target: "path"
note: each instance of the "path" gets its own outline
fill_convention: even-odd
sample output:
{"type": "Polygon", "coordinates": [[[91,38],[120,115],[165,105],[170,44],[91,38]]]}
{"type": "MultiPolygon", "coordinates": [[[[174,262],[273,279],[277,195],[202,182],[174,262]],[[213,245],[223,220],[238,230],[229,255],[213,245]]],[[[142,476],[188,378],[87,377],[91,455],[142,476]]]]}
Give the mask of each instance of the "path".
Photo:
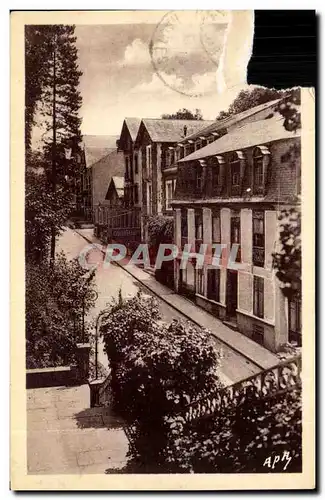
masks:
{"type": "Polygon", "coordinates": [[[77,387],[62,387],[31,389],[27,391],[27,447],[28,453],[27,462],[29,474],[79,474],[104,473],[108,469],[122,469],[126,464],[126,454],[128,450],[128,442],[122,427],[123,421],[106,408],[89,408],[89,388],[87,384],[77,387]]]}

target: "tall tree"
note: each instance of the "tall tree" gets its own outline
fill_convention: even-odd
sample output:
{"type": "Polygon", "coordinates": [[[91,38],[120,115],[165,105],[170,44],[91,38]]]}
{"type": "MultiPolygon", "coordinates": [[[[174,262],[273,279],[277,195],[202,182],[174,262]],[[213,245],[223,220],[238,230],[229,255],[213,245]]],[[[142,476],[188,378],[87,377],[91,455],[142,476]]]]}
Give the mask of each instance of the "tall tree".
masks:
{"type": "Polygon", "coordinates": [[[185,108],[181,109],[179,109],[176,113],[170,114],[164,114],[160,117],[163,119],[176,119],[195,120],[203,120],[203,118],[202,113],[200,109],[195,109],[193,112],[185,108]]]}
{"type": "Polygon", "coordinates": [[[30,152],[31,146],[32,129],[36,122],[35,117],[38,104],[41,98],[43,82],[47,66],[44,62],[49,58],[46,52],[48,48],[47,41],[47,32],[44,26],[32,25],[26,25],[25,28],[25,141],[26,153],[30,152]]]}
{"type": "MultiPolygon", "coordinates": [[[[35,114],[37,109],[41,117],[39,124],[43,132],[43,142],[44,168],[47,179],[47,187],[54,201],[57,189],[66,188],[71,190],[72,183],[67,183],[67,178],[75,178],[77,174],[76,163],[68,159],[65,152],[69,150],[70,157],[77,158],[79,151],[79,144],[81,140],[79,110],[82,102],[78,87],[81,74],[78,68],[78,55],[76,46],[75,27],[70,25],[50,25],[34,27],[28,33],[26,44],[26,57],[29,61],[26,71],[26,79],[29,83],[26,93],[26,118],[27,124],[26,139],[30,144],[31,129],[35,121],[35,114]],[[37,83],[31,73],[34,67],[39,69],[40,78],[37,83]],[[34,57],[30,54],[32,47],[36,50],[40,48],[39,57],[34,57]]],[[[55,220],[53,220],[51,232],[51,259],[54,260],[55,252],[55,238],[58,230],[55,220]]]]}

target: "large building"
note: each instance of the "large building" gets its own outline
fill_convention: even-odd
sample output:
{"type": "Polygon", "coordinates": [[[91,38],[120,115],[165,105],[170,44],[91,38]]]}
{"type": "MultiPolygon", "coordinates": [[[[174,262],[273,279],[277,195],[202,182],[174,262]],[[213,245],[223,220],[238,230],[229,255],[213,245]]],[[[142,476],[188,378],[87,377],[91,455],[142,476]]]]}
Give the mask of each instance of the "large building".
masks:
{"type": "Polygon", "coordinates": [[[207,259],[202,269],[196,269],[196,258],[190,259],[185,269],[181,269],[181,255],[174,263],[174,279],[176,291],[188,295],[199,305],[230,325],[273,351],[277,351],[281,345],[291,340],[301,342],[300,302],[287,303],[274,272],[272,255],[279,239],[279,226],[278,217],[282,209],[290,207],[299,207],[300,181],[300,134],[286,131],[280,114],[276,112],[274,103],[268,104],[260,115],[246,113],[246,119],[240,125],[229,130],[229,125],[236,117],[228,120],[227,130],[215,140],[179,160],[175,195],[172,204],[175,211],[175,244],[182,249],[185,243],[190,244],[193,251],[198,251],[201,244],[223,244],[227,246],[219,265],[212,267],[207,259]],[[228,258],[233,243],[238,245],[237,263],[242,265],[240,269],[230,269],[228,258]]]}

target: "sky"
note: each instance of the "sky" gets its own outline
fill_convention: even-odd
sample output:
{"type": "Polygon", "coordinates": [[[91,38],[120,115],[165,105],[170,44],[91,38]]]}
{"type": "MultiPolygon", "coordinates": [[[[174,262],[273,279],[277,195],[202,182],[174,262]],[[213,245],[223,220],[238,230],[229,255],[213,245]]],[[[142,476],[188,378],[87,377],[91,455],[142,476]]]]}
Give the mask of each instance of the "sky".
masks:
{"type": "MultiPolygon", "coordinates": [[[[116,135],[120,133],[124,117],[129,116],[159,118],[164,113],[172,113],[183,107],[193,110],[198,107],[202,112],[204,119],[215,119],[221,109],[227,109],[245,82],[246,66],[230,83],[225,81],[222,57],[227,59],[224,48],[226,39],[229,46],[229,17],[227,12],[212,11],[163,12],[151,11],[153,17],[144,19],[140,15],[125,16],[125,23],[122,13],[110,23],[110,19],[105,17],[105,24],[77,25],[75,30],[79,59],[79,67],[83,74],[80,81],[80,89],[83,100],[81,111],[83,134],[102,135],[116,135]]],[[[237,47],[242,47],[238,30],[235,36],[237,47]]],[[[243,19],[237,20],[243,25],[243,19]]],[[[236,68],[238,63],[230,65],[236,68]]]]}

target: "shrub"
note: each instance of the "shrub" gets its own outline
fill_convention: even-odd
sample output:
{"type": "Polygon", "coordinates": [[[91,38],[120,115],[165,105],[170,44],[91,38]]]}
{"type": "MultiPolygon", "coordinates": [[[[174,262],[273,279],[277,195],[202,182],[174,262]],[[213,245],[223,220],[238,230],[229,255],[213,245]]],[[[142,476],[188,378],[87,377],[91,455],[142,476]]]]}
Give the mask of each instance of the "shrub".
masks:
{"type": "Polygon", "coordinates": [[[148,227],[149,245],[154,247],[158,247],[162,243],[172,243],[173,239],[174,229],[174,224],[173,217],[159,215],[157,216],[152,216],[148,218],[148,227]]]}
{"type": "MultiPolygon", "coordinates": [[[[168,462],[172,471],[177,472],[213,473],[270,472],[263,464],[267,458],[276,455],[282,455],[285,451],[289,452],[292,459],[286,470],[288,472],[301,472],[302,462],[302,447],[301,438],[302,428],[301,399],[301,391],[299,389],[262,400],[253,390],[244,399],[239,398],[238,403],[231,409],[225,410],[209,419],[200,420],[191,425],[186,425],[183,419],[179,416],[168,420],[171,431],[168,446],[168,462]]],[[[284,463],[280,464],[271,472],[281,472],[284,463]]]]}
{"type": "Polygon", "coordinates": [[[112,368],[113,382],[112,388],[116,406],[133,429],[131,455],[133,459],[139,460],[145,468],[162,469],[166,464],[169,425],[166,418],[180,411],[191,401],[215,392],[221,385],[218,374],[220,354],[216,349],[209,332],[191,325],[174,321],[168,324],[161,321],[157,301],[153,298],[140,293],[135,297],[125,301],[121,297],[113,306],[111,312],[103,322],[101,330],[104,338],[105,348],[112,368]]]}
{"type": "Polygon", "coordinates": [[[300,296],[301,290],[301,215],[300,211],[293,208],[282,210],[279,217],[280,225],[280,246],[279,251],[273,253],[273,265],[276,270],[276,277],[281,281],[283,294],[290,299],[296,296],[300,296]]]}
{"type": "MultiPolygon", "coordinates": [[[[95,302],[90,292],[94,289],[93,279],[95,274],[81,268],[77,260],[68,261],[63,254],[57,256],[53,267],[46,263],[36,265],[30,262],[26,267],[26,346],[27,368],[33,368],[62,365],[72,361],[76,342],[81,341],[82,323],[83,296],[85,295],[84,308],[86,314],[95,302]]],[[[89,331],[89,324],[85,320],[85,332],[87,337],[89,331]]]]}

